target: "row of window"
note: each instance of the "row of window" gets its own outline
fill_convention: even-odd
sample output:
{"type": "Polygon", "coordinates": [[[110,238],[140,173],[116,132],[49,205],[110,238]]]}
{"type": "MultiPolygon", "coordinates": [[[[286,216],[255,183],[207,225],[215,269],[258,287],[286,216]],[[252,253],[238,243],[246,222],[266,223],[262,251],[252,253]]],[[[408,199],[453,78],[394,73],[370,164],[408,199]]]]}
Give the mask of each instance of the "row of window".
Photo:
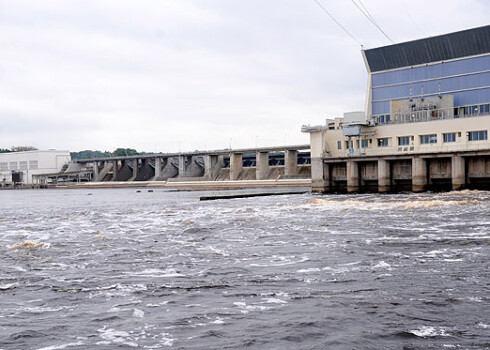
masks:
{"type": "Polygon", "coordinates": [[[38,169],[38,162],[36,159],[35,161],[31,161],[27,162],[28,161],[12,162],[0,162],[0,171],[5,171],[12,170],[10,171],[29,170],[34,170],[38,169]]]}
{"type": "MultiPolygon", "coordinates": [[[[480,141],[488,139],[488,130],[481,130],[479,131],[474,131],[468,132],[468,141],[480,141]]],[[[437,134],[428,134],[426,135],[420,135],[420,144],[437,144],[437,134]]],[[[447,143],[456,142],[457,134],[455,131],[450,133],[443,133],[443,143],[447,143]]],[[[398,146],[409,146],[412,139],[413,141],[413,136],[404,136],[402,137],[398,137],[398,146]]],[[[387,137],[381,142],[379,141],[383,139],[378,139],[378,147],[384,147],[388,146],[387,137]]],[[[458,135],[460,138],[461,134],[459,131],[458,135]]]]}
{"type": "MultiPolygon", "coordinates": [[[[454,107],[454,118],[474,117],[475,116],[487,115],[490,114],[490,104],[486,104],[458,107],[454,107]]],[[[432,110],[430,115],[431,119],[446,118],[449,112],[448,110],[432,110]]],[[[376,123],[379,124],[388,124],[392,123],[390,114],[383,114],[375,117],[376,123]]],[[[420,121],[418,120],[411,120],[414,121],[420,121]]]]}
{"type": "MultiPolygon", "coordinates": [[[[468,141],[477,141],[488,140],[488,130],[481,130],[479,131],[474,131],[468,132],[468,141]]],[[[428,134],[426,135],[420,135],[420,144],[437,144],[437,134],[428,134]]],[[[461,133],[452,132],[450,133],[443,133],[443,143],[449,143],[456,142],[457,137],[461,137],[461,133]]],[[[412,136],[402,136],[397,138],[398,146],[409,146],[414,137],[412,136]]],[[[357,148],[368,148],[370,143],[372,143],[372,139],[363,139],[357,142],[357,148]]],[[[389,138],[377,138],[377,147],[389,147],[389,138]]],[[[348,140],[350,141],[345,141],[346,149],[353,149],[354,145],[353,140],[348,140]]],[[[342,149],[342,141],[337,141],[337,147],[339,150],[342,149]]]]}

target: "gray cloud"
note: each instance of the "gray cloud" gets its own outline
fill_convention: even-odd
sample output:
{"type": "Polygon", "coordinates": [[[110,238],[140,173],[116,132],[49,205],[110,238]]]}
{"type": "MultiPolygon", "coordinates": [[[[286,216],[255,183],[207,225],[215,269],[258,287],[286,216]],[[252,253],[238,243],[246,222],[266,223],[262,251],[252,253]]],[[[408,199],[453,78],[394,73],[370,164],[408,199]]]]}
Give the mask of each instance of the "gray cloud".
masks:
{"type": "MultiPolygon", "coordinates": [[[[124,146],[150,151],[169,151],[234,147],[308,142],[308,137],[299,131],[302,123],[321,124],[325,117],[339,116],[346,111],[363,109],[366,75],[359,46],[333,23],[313,1],[283,0],[257,1],[216,0],[112,1],[25,1],[0,1],[0,44],[3,49],[0,58],[0,147],[28,144],[39,147],[78,150],[87,148],[109,150],[124,146]]],[[[480,1],[467,1],[463,12],[460,1],[400,1],[363,0],[365,4],[389,35],[399,42],[486,24],[490,4],[480,1]]],[[[322,0],[327,9],[367,47],[387,45],[387,41],[349,1],[337,2],[322,0]]]]}

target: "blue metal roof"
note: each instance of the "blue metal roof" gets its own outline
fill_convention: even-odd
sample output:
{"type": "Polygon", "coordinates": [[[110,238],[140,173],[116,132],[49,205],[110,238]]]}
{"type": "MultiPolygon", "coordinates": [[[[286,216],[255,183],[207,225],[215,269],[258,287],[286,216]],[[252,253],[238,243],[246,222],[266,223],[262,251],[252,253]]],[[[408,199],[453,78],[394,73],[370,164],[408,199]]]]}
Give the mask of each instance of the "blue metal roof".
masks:
{"type": "Polygon", "coordinates": [[[366,60],[372,73],[373,72],[405,67],[434,62],[442,61],[476,55],[490,53],[490,25],[482,27],[476,28],[423,39],[372,49],[365,50],[366,60]]]}

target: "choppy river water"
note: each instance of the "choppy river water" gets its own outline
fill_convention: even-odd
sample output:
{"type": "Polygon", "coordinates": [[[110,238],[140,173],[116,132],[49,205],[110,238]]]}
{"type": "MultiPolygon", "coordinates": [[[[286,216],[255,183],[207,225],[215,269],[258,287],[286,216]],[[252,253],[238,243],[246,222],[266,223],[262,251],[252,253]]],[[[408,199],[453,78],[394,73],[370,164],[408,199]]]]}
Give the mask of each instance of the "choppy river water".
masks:
{"type": "Polygon", "coordinates": [[[101,190],[33,190],[0,192],[0,349],[244,349],[490,349],[490,192],[467,191],[437,194],[357,195],[316,196],[307,194],[199,202],[200,192],[171,192],[128,189],[101,190]]]}

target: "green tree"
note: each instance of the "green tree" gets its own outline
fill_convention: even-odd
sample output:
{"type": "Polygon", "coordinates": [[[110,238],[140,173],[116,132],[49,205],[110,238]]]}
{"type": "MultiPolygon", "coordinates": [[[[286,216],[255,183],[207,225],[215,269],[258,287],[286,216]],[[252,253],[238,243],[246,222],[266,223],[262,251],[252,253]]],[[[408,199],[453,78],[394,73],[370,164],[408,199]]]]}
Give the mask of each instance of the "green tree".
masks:
{"type": "Polygon", "coordinates": [[[129,156],[138,155],[140,154],[137,150],[129,148],[118,148],[112,152],[112,155],[116,157],[129,156]]]}

